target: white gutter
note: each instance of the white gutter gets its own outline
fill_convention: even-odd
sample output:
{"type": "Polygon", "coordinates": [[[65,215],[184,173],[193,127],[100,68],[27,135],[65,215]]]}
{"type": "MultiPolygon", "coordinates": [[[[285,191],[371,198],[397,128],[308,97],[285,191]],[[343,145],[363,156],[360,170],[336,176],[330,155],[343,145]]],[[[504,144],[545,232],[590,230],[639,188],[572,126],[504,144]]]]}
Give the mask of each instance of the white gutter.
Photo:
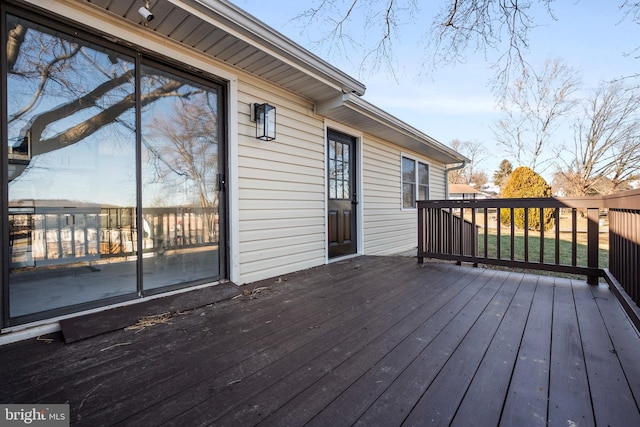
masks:
{"type": "Polygon", "coordinates": [[[465,159],[461,164],[450,168],[446,168],[445,171],[445,198],[449,200],[449,181],[448,176],[450,171],[458,170],[462,169],[467,165],[467,161],[465,159]]]}

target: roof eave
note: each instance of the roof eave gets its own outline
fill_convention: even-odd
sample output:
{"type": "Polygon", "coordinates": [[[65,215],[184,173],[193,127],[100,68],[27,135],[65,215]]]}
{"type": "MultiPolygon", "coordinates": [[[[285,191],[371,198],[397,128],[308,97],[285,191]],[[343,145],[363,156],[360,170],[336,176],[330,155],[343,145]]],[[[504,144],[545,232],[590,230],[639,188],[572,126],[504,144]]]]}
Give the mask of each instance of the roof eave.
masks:
{"type": "Polygon", "coordinates": [[[355,125],[351,123],[345,123],[346,114],[342,114],[340,110],[345,108],[357,114],[362,119],[357,126],[363,131],[377,137],[388,140],[400,146],[417,152],[446,164],[470,162],[468,158],[448,147],[431,137],[381,109],[359,97],[348,94],[344,94],[326,101],[317,103],[315,108],[316,112],[338,122],[348,125],[355,125]],[[382,125],[388,132],[380,132],[377,125],[382,125]],[[363,121],[370,124],[363,127],[363,121]],[[395,137],[389,140],[389,135],[395,137]]]}
{"type": "Polygon", "coordinates": [[[258,46],[265,52],[276,57],[286,58],[287,62],[295,64],[309,74],[318,76],[322,80],[329,80],[344,93],[352,93],[361,97],[367,89],[365,85],[302,47],[266,24],[236,6],[224,0],[167,0],[175,5],[197,15],[207,22],[212,18],[211,13],[215,14],[215,25],[232,35],[258,46]]]}

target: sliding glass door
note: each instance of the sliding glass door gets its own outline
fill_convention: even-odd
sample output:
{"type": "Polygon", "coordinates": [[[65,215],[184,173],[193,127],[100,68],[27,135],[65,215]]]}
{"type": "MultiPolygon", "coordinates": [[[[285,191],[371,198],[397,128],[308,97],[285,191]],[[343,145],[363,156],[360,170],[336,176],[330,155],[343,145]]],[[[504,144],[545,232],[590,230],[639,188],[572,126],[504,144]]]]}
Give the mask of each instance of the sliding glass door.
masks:
{"type": "Polygon", "coordinates": [[[8,13],[4,15],[6,50],[4,74],[6,89],[3,181],[7,197],[4,207],[3,275],[4,325],[16,324],[218,279],[222,275],[220,245],[224,216],[217,182],[224,167],[224,86],[187,74],[178,69],[154,65],[134,51],[116,50],[75,32],[72,36],[39,21],[8,13]]]}
{"type": "Polygon", "coordinates": [[[219,275],[219,201],[217,183],[220,172],[220,116],[222,96],[215,87],[201,85],[157,67],[142,66],[141,95],[143,102],[142,117],[142,211],[144,232],[143,249],[145,255],[143,263],[145,290],[177,285],[219,275]],[[144,102],[158,93],[172,93],[153,102],[144,102]]]}

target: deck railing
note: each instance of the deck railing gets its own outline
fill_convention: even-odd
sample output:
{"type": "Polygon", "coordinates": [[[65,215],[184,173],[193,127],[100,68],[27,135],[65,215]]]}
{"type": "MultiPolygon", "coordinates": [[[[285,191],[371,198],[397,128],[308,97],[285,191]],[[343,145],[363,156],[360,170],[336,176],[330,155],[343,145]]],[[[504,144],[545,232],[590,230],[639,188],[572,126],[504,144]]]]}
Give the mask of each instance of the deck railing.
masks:
{"type": "Polygon", "coordinates": [[[609,209],[609,263],[608,270],[619,283],[626,293],[636,304],[640,307],[640,190],[625,192],[603,197],[604,205],[609,209]]]}
{"type": "Polygon", "coordinates": [[[603,197],[566,198],[491,199],[481,200],[439,200],[418,202],[418,261],[423,262],[424,258],[452,260],[461,263],[485,264],[586,275],[588,283],[595,284],[601,276],[609,281],[615,279],[636,304],[640,304],[640,189],[603,197]],[[519,229],[514,225],[516,214],[524,215],[524,223],[528,225],[535,212],[542,218],[545,214],[551,217],[549,227],[523,227],[519,229]],[[606,259],[601,262],[600,243],[609,245],[608,266],[606,259]]]}

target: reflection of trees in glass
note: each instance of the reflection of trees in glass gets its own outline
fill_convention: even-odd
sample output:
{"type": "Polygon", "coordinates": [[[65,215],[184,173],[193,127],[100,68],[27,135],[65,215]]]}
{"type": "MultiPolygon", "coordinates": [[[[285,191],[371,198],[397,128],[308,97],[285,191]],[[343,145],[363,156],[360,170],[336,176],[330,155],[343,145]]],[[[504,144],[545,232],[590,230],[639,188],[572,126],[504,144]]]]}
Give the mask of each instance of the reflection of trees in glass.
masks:
{"type": "MultiPolygon", "coordinates": [[[[9,179],[14,179],[22,173],[34,156],[63,148],[78,143],[113,123],[123,124],[130,130],[135,128],[135,124],[126,121],[122,114],[135,107],[135,75],[133,60],[101,48],[94,48],[83,41],[54,32],[21,19],[10,17],[8,21],[7,59],[8,83],[10,90],[8,118],[9,130],[10,158],[27,161],[9,179]]],[[[179,81],[171,80],[144,95],[140,100],[143,106],[169,95],[183,84],[179,81]]]]}
{"type": "Polygon", "coordinates": [[[184,85],[181,91],[181,96],[172,99],[169,106],[156,105],[151,115],[148,111],[143,117],[144,128],[143,137],[145,151],[143,159],[146,172],[144,177],[145,207],[200,207],[209,234],[215,231],[215,217],[218,205],[218,193],[215,188],[218,171],[218,149],[219,133],[218,100],[217,93],[184,85]],[[162,191],[159,195],[151,189],[155,185],[159,185],[162,191]]]}
{"type": "MultiPolygon", "coordinates": [[[[214,191],[218,168],[218,127],[215,94],[201,92],[188,98],[177,99],[169,115],[154,115],[146,127],[150,130],[145,133],[145,146],[149,151],[149,159],[154,173],[153,182],[162,184],[168,191],[184,191],[183,204],[204,207],[217,207],[217,192],[214,191]]],[[[160,199],[153,204],[163,203],[160,199]]]]}
{"type": "Polygon", "coordinates": [[[338,141],[330,140],[329,149],[329,190],[330,192],[329,197],[335,199],[350,199],[350,184],[349,155],[350,145],[338,141]]]}
{"type": "Polygon", "coordinates": [[[75,143],[91,135],[106,124],[113,123],[117,117],[134,105],[133,90],[134,73],[130,68],[130,63],[112,55],[83,46],[74,40],[61,38],[27,26],[16,18],[14,27],[9,33],[8,48],[8,77],[10,89],[8,122],[15,132],[9,132],[13,139],[14,151],[27,153],[29,142],[32,156],[55,150],[75,143]]]}

